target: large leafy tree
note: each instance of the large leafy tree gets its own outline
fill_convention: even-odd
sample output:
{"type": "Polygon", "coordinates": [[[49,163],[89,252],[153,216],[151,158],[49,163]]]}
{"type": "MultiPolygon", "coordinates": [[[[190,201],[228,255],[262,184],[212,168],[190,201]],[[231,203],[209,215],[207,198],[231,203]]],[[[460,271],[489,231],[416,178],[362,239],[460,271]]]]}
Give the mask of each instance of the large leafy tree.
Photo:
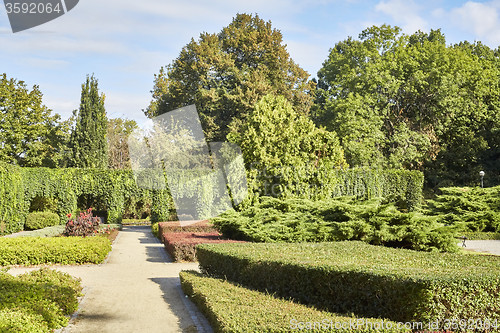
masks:
{"type": "Polygon", "coordinates": [[[182,49],[178,58],[155,75],[155,84],[152,92],[153,100],[145,112],[147,116],[153,117],[186,105],[195,104],[200,114],[207,140],[224,141],[230,127],[238,128],[254,108],[255,104],[266,94],[274,93],[285,97],[299,113],[307,113],[312,105],[312,92],[316,85],[308,79],[309,74],[294,63],[290,57],[282,40],[281,31],[272,28],[271,22],[265,22],[256,15],[238,14],[229,25],[217,34],[202,33],[197,41],[193,40],[182,49]]]}
{"type": "Polygon", "coordinates": [[[80,107],[77,113],[75,127],[71,135],[70,145],[72,149],[72,166],[84,168],[108,168],[108,147],[106,138],[108,125],[104,104],[105,97],[104,94],[99,94],[97,78],[87,76],[86,81],[82,86],[81,99],[80,107]]]}
{"type": "Polygon", "coordinates": [[[67,137],[68,123],[60,121],[60,115],[51,115],[51,110],[42,104],[42,94],[38,86],[34,86],[30,91],[24,82],[9,78],[3,73],[0,77],[0,160],[13,164],[29,167],[43,166],[48,167],[56,167],[63,163],[64,157],[67,150],[67,137]]]}
{"type": "Polygon", "coordinates": [[[228,136],[229,140],[236,144],[241,148],[248,173],[251,191],[270,196],[295,196],[313,198],[327,196],[328,189],[334,188],[329,183],[332,179],[330,172],[347,167],[342,149],[336,134],[317,127],[310,118],[294,110],[292,104],[282,96],[266,95],[256,104],[255,109],[239,131],[232,131],[228,136]]]}
{"type": "Polygon", "coordinates": [[[398,27],[383,26],[369,28],[361,33],[358,40],[350,38],[335,45],[319,73],[316,121],[339,133],[348,161],[351,165],[366,165],[386,167],[403,167],[411,169],[425,169],[430,185],[444,184],[448,181],[463,183],[471,182],[479,169],[487,166],[499,157],[498,140],[494,134],[499,125],[499,61],[497,53],[480,43],[447,46],[444,35],[437,29],[429,33],[417,32],[411,35],[401,34],[398,27]]]}
{"type": "Polygon", "coordinates": [[[118,118],[113,119],[109,119],[108,123],[107,134],[109,164],[109,168],[114,169],[126,169],[131,167],[130,160],[128,142],[128,138],[133,131],[138,128],[137,123],[133,120],[118,118]]]}

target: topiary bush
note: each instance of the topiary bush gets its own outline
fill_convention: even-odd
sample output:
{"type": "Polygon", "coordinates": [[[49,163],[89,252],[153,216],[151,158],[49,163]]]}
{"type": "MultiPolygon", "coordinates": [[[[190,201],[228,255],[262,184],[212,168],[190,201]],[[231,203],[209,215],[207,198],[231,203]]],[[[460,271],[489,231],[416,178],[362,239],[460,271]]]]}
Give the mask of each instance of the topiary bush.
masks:
{"type": "Polygon", "coordinates": [[[402,326],[388,320],[367,318],[336,314],[331,312],[323,311],[292,301],[278,298],[268,293],[264,293],[241,286],[223,279],[212,278],[194,271],[181,271],[179,275],[183,291],[198,307],[208,319],[215,332],[235,332],[248,333],[305,331],[310,332],[366,333],[385,332],[412,332],[402,326]]]}
{"type": "Polygon", "coordinates": [[[31,212],[26,218],[25,226],[25,230],[35,230],[42,229],[48,227],[59,225],[60,219],[58,215],[52,212],[31,212]]]}
{"type": "Polygon", "coordinates": [[[222,238],[218,232],[172,232],[168,233],[164,233],[162,236],[165,248],[175,262],[186,261],[195,261],[196,257],[196,247],[198,244],[213,243],[229,243],[240,242],[242,241],[231,240],[222,238]]]}

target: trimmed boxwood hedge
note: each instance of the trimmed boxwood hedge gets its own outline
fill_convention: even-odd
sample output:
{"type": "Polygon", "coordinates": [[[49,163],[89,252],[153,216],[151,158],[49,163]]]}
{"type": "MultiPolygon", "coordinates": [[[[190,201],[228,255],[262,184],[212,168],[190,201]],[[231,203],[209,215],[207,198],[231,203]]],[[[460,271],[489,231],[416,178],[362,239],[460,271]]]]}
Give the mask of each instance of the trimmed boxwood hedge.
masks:
{"type": "Polygon", "coordinates": [[[359,318],[339,315],[330,312],[322,311],[307,306],[282,299],[276,298],[271,295],[248,289],[220,279],[211,278],[194,271],[180,271],[180,276],[182,289],[206,316],[215,332],[237,332],[248,333],[304,331],[321,332],[410,332],[406,329],[397,329],[398,324],[387,320],[359,318]],[[359,321],[359,325],[349,328],[351,324],[359,321]]]}
{"type": "Polygon", "coordinates": [[[15,265],[63,264],[69,264],[102,263],[111,249],[111,243],[106,237],[100,236],[94,236],[85,238],[77,237],[28,237],[0,238],[0,266],[15,265]]]}
{"type": "Polygon", "coordinates": [[[445,253],[430,253],[374,246],[361,242],[336,242],[332,243],[298,243],[294,244],[272,243],[222,244],[205,244],[197,246],[197,258],[203,272],[216,277],[223,277],[241,284],[293,299],[338,313],[354,313],[359,316],[387,318],[401,322],[416,321],[428,322],[449,319],[485,319],[500,321],[500,258],[491,256],[475,256],[445,253]]]}

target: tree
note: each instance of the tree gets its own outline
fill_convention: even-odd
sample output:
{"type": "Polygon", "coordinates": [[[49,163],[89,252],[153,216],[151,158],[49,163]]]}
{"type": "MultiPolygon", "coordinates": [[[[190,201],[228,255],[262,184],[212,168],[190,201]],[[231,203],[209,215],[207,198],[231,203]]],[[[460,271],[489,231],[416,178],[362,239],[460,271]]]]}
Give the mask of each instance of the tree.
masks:
{"type": "Polygon", "coordinates": [[[60,115],[51,115],[51,110],[42,104],[42,94],[38,86],[34,85],[31,91],[27,88],[25,83],[12,78],[8,79],[5,73],[0,76],[0,160],[9,163],[29,167],[36,167],[40,166],[51,167],[59,166],[63,159],[66,150],[67,140],[66,130],[69,125],[65,122],[60,122],[60,115]]]}
{"type": "Polygon", "coordinates": [[[309,74],[292,61],[282,41],[281,31],[272,28],[271,22],[265,22],[256,15],[238,14],[229,25],[217,34],[202,33],[197,41],[193,40],[183,48],[178,57],[169,66],[160,69],[159,75],[155,75],[155,82],[152,94],[152,102],[145,112],[148,117],[156,116],[183,106],[195,104],[200,114],[206,137],[211,141],[224,141],[231,127],[238,128],[254,108],[255,103],[267,94],[271,93],[284,96],[299,113],[307,114],[313,101],[314,82],[308,80],[309,74]]]}
{"type": "Polygon", "coordinates": [[[253,112],[239,131],[233,131],[227,136],[230,141],[240,146],[248,172],[252,191],[258,191],[262,194],[276,196],[299,196],[312,198],[321,197],[329,187],[327,183],[331,180],[330,172],[338,169],[347,167],[339,140],[335,134],[318,127],[306,116],[294,110],[292,104],[282,96],[266,95],[257,103],[253,112]]]}
{"type": "Polygon", "coordinates": [[[104,104],[105,97],[104,94],[99,94],[97,78],[87,76],[86,82],[82,84],[81,103],[77,114],[75,127],[71,135],[70,145],[72,149],[72,166],[83,168],[108,168],[108,150],[106,136],[107,128],[108,127],[104,104]]]}
{"type": "Polygon", "coordinates": [[[108,124],[107,133],[108,153],[109,159],[108,163],[110,169],[131,169],[128,145],[127,141],[129,136],[134,130],[138,128],[137,123],[133,120],[117,118],[115,119],[109,119],[108,124]]]}
{"type": "Polygon", "coordinates": [[[356,166],[363,165],[424,170],[429,185],[462,184],[471,182],[479,169],[485,167],[494,157],[498,158],[498,143],[493,130],[498,127],[499,106],[497,102],[500,92],[498,78],[500,74],[498,54],[480,43],[446,46],[445,37],[439,30],[433,30],[429,33],[417,32],[411,35],[401,34],[398,27],[383,26],[369,28],[361,33],[358,41],[350,38],[335,45],[319,73],[317,106],[315,111],[316,121],[339,135],[349,164],[356,166]]]}

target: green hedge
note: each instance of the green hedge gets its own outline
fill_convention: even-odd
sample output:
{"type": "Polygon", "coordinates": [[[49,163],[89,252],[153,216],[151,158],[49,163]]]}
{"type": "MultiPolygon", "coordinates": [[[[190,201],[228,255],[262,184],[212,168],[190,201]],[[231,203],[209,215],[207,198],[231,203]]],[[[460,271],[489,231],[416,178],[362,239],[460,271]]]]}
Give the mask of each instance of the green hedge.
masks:
{"type": "Polygon", "coordinates": [[[81,289],[80,281],[64,273],[45,268],[15,277],[0,270],[0,331],[6,333],[15,333],[19,332],[30,333],[47,333],[68,324],[68,317],[78,309],[78,298],[81,294],[81,289]]]}
{"type": "Polygon", "coordinates": [[[75,237],[51,237],[47,238],[31,237],[0,238],[0,266],[15,265],[63,264],[67,264],[102,263],[111,249],[111,243],[107,238],[100,236],[94,236],[85,238],[75,237]]]}
{"type": "Polygon", "coordinates": [[[90,207],[78,207],[79,200],[94,205],[95,211],[107,211],[107,223],[120,223],[124,213],[131,213],[138,214],[137,210],[143,206],[151,204],[151,220],[166,220],[173,209],[173,204],[167,190],[153,190],[138,187],[132,170],[124,170],[76,169],[71,168],[61,169],[37,168],[21,168],[8,165],[0,162],[0,234],[9,234],[22,230],[33,202],[39,202],[41,197],[57,203],[57,213],[62,224],[66,222],[68,213],[75,213],[80,209],[86,209],[90,207]]]}
{"type": "Polygon", "coordinates": [[[50,212],[33,212],[28,214],[26,218],[25,226],[25,230],[36,230],[58,225],[60,224],[60,219],[58,215],[54,213],[50,212]]]}
{"type": "Polygon", "coordinates": [[[368,319],[337,315],[333,313],[319,310],[256,291],[247,289],[224,280],[211,278],[194,271],[180,271],[180,276],[182,289],[206,316],[210,322],[212,327],[216,333],[229,332],[255,333],[268,332],[287,332],[304,330],[315,332],[380,332],[384,326],[383,332],[409,332],[409,330],[397,329],[398,323],[386,320],[368,319]],[[360,324],[350,328],[348,326],[359,321],[360,324]]]}
{"type": "Polygon", "coordinates": [[[197,246],[197,258],[202,271],[212,276],[225,278],[250,287],[287,297],[337,313],[353,313],[359,316],[381,318],[404,322],[414,321],[427,323],[439,320],[442,326],[443,320],[478,319],[500,320],[500,289],[499,284],[500,258],[491,256],[476,256],[442,253],[429,253],[375,246],[359,242],[337,242],[333,243],[303,243],[293,244],[271,243],[236,244],[205,244],[197,246]]]}
{"type": "Polygon", "coordinates": [[[0,235],[13,233],[22,230],[25,222],[25,217],[27,214],[24,202],[24,188],[22,176],[20,172],[21,168],[3,163],[0,162],[0,235]]]}
{"type": "Polygon", "coordinates": [[[418,171],[401,170],[385,170],[361,168],[355,168],[347,170],[335,170],[334,173],[337,180],[332,192],[332,197],[345,196],[354,196],[360,199],[385,198],[389,201],[396,202],[408,210],[414,210],[420,206],[423,197],[422,195],[424,179],[423,173],[418,171]]]}

